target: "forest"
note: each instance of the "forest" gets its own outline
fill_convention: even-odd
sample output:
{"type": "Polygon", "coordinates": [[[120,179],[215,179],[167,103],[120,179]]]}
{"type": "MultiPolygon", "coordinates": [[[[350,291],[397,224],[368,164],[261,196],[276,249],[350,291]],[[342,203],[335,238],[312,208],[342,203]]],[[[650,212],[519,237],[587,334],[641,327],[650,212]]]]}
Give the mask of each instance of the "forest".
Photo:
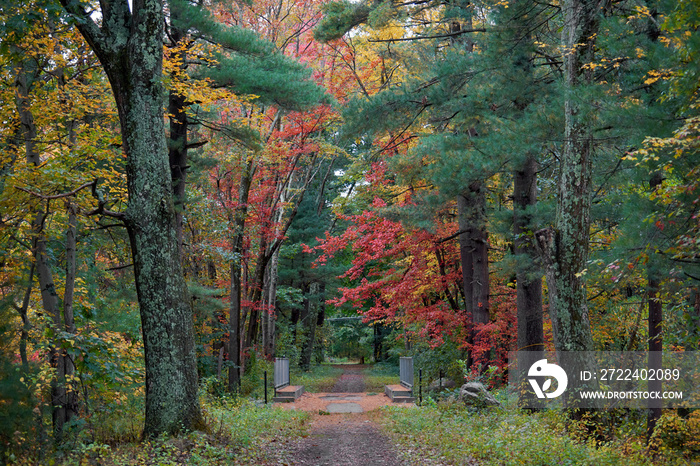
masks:
{"type": "MultiPolygon", "coordinates": [[[[0,0],[0,421],[0,464],[235,464],[243,444],[265,434],[258,431],[229,452],[221,433],[224,418],[236,432],[304,421],[249,404],[263,397],[262,378],[276,357],[288,357],[298,378],[321,372],[326,362],[363,361],[385,371],[407,355],[429,375],[481,381],[506,398],[510,351],[691,353],[700,348],[700,2],[689,0],[0,0]],[[169,438],[181,438],[202,431],[191,450],[224,449],[228,459],[158,459],[169,438]],[[121,463],[106,452],[121,448],[148,449],[121,463]]],[[[666,464],[688,464],[700,454],[700,410],[655,408],[650,410],[522,412],[518,416],[564,425],[558,436],[592,448],[607,448],[666,464]]],[[[451,411],[432,399],[426,409],[451,411]]],[[[604,464],[590,459],[567,464],[604,464]]]]}

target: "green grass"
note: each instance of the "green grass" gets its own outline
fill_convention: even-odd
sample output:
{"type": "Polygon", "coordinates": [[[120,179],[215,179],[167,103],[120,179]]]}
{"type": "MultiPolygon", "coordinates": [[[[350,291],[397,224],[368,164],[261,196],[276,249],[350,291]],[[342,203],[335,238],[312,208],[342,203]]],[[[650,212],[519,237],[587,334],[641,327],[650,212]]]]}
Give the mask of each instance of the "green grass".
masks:
{"type": "Polygon", "coordinates": [[[316,393],[323,392],[329,392],[331,390],[342,373],[341,369],[326,364],[316,365],[311,367],[310,371],[305,372],[298,368],[290,368],[290,381],[292,385],[303,385],[306,392],[316,393]]]}
{"type": "Polygon", "coordinates": [[[657,459],[653,463],[639,438],[598,446],[573,440],[565,431],[562,412],[526,413],[515,408],[502,408],[479,411],[470,410],[461,404],[443,405],[430,404],[423,407],[385,407],[379,419],[388,433],[407,451],[419,452],[422,457],[442,458],[452,464],[466,464],[471,457],[483,465],[593,465],[622,465],[639,466],[655,464],[673,465],[689,464],[685,458],[672,452],[664,452],[661,462],[657,459]]]}
{"type": "Polygon", "coordinates": [[[365,369],[365,391],[384,393],[384,385],[391,385],[399,383],[399,368],[396,366],[381,364],[375,364],[365,369]]]}

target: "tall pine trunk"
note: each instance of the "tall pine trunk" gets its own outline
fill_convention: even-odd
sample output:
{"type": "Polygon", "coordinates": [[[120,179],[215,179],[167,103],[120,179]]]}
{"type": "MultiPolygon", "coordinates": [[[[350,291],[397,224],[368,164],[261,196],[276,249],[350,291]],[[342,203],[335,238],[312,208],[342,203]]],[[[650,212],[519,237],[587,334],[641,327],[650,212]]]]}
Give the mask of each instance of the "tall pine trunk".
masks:
{"type": "MultiPolygon", "coordinates": [[[[594,349],[587,302],[586,280],[591,220],[592,174],[592,161],[594,153],[594,143],[590,128],[591,110],[586,108],[581,95],[581,88],[592,81],[590,70],[586,71],[584,65],[594,59],[594,43],[598,26],[599,0],[567,0],[563,3],[564,25],[562,31],[562,40],[564,51],[564,140],[560,156],[556,214],[553,228],[536,233],[537,244],[544,263],[547,282],[550,314],[556,351],[570,352],[569,356],[574,359],[573,365],[595,373],[595,361],[583,353],[594,349]]],[[[597,380],[585,381],[575,379],[570,381],[564,400],[571,416],[578,420],[589,410],[581,410],[575,403],[576,393],[583,390],[595,390],[598,386],[597,380]]]]}
{"type": "Polygon", "coordinates": [[[588,314],[585,280],[589,250],[590,216],[592,189],[592,177],[593,139],[589,129],[584,122],[586,115],[577,93],[582,81],[590,79],[582,75],[583,65],[593,59],[594,41],[597,24],[599,0],[568,0],[563,3],[564,21],[563,33],[565,82],[565,116],[564,139],[560,162],[555,224],[552,231],[539,232],[538,239],[547,268],[546,272],[550,309],[556,350],[565,351],[592,351],[593,343],[588,314]]]}
{"type": "Polygon", "coordinates": [[[192,310],[180,260],[172,185],[164,128],[162,74],[164,14],[162,0],[137,0],[131,5],[125,0],[100,3],[102,18],[99,26],[79,2],[60,0],[64,7],[77,18],[76,25],[98,57],[108,77],[117,103],[123,147],[127,156],[126,165],[128,195],[129,199],[125,219],[131,245],[137,294],[140,308],[145,356],[145,437],[200,427],[202,420],[197,391],[197,373],[192,310]]]}
{"type": "Polygon", "coordinates": [[[517,292],[518,342],[518,351],[527,351],[540,352],[544,350],[543,322],[542,309],[542,285],[540,276],[536,269],[537,255],[534,245],[531,227],[531,215],[526,211],[537,203],[537,163],[533,157],[528,157],[522,167],[515,171],[514,182],[514,217],[513,226],[515,253],[517,257],[516,280],[517,292]]]}
{"type": "MultiPolygon", "coordinates": [[[[537,201],[537,163],[534,157],[530,156],[514,174],[514,199],[513,222],[514,243],[517,264],[516,271],[517,347],[520,353],[518,360],[518,367],[525,370],[542,357],[544,349],[542,294],[542,281],[537,269],[537,258],[531,226],[531,216],[527,209],[535,205],[537,201]]],[[[529,390],[520,391],[520,403],[531,407],[538,401],[529,395],[529,390]]],[[[519,380],[527,380],[524,373],[519,376],[519,380]]]]}
{"type": "MultiPolygon", "coordinates": [[[[469,339],[473,345],[478,346],[482,343],[478,333],[478,326],[489,322],[489,274],[488,251],[488,235],[486,221],[486,187],[484,181],[475,181],[470,184],[468,192],[458,197],[458,222],[460,230],[459,240],[460,246],[460,257],[463,279],[463,292],[465,300],[465,310],[470,317],[469,323],[473,326],[469,339]]],[[[474,362],[472,353],[469,357],[469,365],[474,362]]]]}

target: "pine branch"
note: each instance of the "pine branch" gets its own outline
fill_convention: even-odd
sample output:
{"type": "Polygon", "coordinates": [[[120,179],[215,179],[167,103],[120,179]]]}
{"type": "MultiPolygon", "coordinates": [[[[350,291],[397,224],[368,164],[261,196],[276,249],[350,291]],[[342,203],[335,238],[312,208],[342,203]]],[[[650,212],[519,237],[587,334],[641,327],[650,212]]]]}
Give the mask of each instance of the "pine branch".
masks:
{"type": "Polygon", "coordinates": [[[466,29],[450,33],[430,36],[419,36],[407,38],[385,39],[368,39],[368,42],[395,42],[406,41],[423,40],[444,38],[448,38],[458,36],[462,34],[476,32],[487,32],[485,28],[477,28],[475,29],[466,29]]]}

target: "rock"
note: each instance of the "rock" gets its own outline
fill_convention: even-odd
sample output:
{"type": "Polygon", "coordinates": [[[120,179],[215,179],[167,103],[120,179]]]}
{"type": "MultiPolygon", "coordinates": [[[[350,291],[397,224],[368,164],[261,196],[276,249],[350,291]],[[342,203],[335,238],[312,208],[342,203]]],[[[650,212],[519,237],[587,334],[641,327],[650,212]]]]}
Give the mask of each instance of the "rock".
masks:
{"type": "Polygon", "coordinates": [[[441,378],[434,381],[430,383],[428,387],[428,391],[431,392],[438,391],[442,389],[450,389],[456,387],[456,383],[452,380],[448,378],[441,378]]]}
{"type": "Polygon", "coordinates": [[[482,383],[478,382],[470,382],[463,385],[460,390],[459,399],[468,405],[480,407],[489,406],[500,406],[500,402],[493,397],[482,383]]]}

